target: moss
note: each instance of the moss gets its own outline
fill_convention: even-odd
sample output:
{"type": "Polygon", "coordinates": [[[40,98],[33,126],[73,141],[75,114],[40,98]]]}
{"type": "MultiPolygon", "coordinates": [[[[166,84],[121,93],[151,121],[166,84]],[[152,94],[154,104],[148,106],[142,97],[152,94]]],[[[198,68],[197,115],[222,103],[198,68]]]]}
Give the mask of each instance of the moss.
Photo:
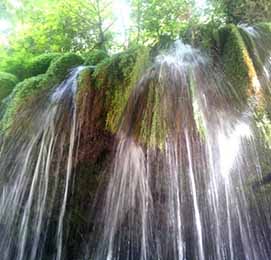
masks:
{"type": "Polygon", "coordinates": [[[46,72],[50,65],[52,61],[53,61],[61,56],[61,54],[59,53],[46,53],[33,58],[34,59],[31,59],[26,68],[27,72],[27,77],[31,77],[46,73],[46,72]]]}
{"type": "Polygon", "coordinates": [[[255,31],[255,35],[249,33],[241,27],[240,32],[247,48],[252,59],[255,67],[259,75],[260,73],[261,75],[264,64],[265,64],[269,58],[269,53],[271,49],[270,45],[271,37],[271,23],[260,23],[256,24],[252,27],[255,31]]]}
{"type": "Polygon", "coordinates": [[[252,36],[244,30],[241,27],[239,30],[246,47],[252,60],[256,70],[259,71],[262,69],[262,63],[261,58],[259,55],[256,44],[252,36]]]}
{"type": "Polygon", "coordinates": [[[16,115],[18,111],[20,106],[27,103],[32,96],[38,91],[40,91],[40,84],[44,79],[46,77],[44,74],[38,76],[27,79],[26,79],[18,84],[17,84],[12,93],[12,97],[8,105],[5,113],[1,122],[1,129],[5,131],[6,130],[10,127],[13,121],[14,116],[16,115]]]}
{"type": "Polygon", "coordinates": [[[90,98],[96,96],[96,107],[98,102],[103,115],[100,115],[101,119],[105,122],[105,129],[114,134],[118,130],[122,114],[124,111],[130,95],[134,86],[141,76],[143,72],[149,64],[149,49],[144,47],[136,47],[127,50],[127,51],[113,55],[112,57],[108,57],[98,64],[96,68],[92,67],[87,68],[80,73],[77,97],[77,102],[79,106],[84,103],[82,97],[86,97],[90,92],[90,98]]]}
{"type": "Polygon", "coordinates": [[[242,102],[247,102],[248,97],[253,96],[258,94],[259,88],[259,84],[255,68],[251,59],[248,51],[240,33],[238,29],[235,25],[229,25],[220,30],[219,35],[220,35],[219,40],[220,43],[222,63],[223,63],[226,76],[231,83],[235,91],[237,98],[242,102]]]}
{"type": "Polygon", "coordinates": [[[89,53],[86,55],[85,56],[85,61],[84,65],[93,65],[91,66],[99,64],[101,62],[105,59],[109,57],[107,53],[103,50],[93,50],[93,51],[89,53]]]}
{"type": "Polygon", "coordinates": [[[270,0],[262,0],[258,1],[250,0],[236,0],[232,1],[228,0],[227,1],[223,1],[224,9],[225,10],[228,21],[236,24],[241,23],[248,23],[248,24],[265,21],[270,21],[271,17],[271,4],[270,0]]]}
{"type": "Polygon", "coordinates": [[[133,49],[120,53],[116,54],[103,60],[97,67],[94,73],[94,76],[96,80],[96,87],[101,88],[105,85],[111,85],[114,83],[121,82],[131,73],[133,64],[135,63],[136,55],[136,51],[137,50],[133,49]]]}
{"type": "Polygon", "coordinates": [[[271,23],[269,22],[261,22],[263,23],[259,23],[255,24],[256,29],[258,29],[262,33],[269,38],[270,38],[271,30],[271,23]]]}
{"type": "Polygon", "coordinates": [[[102,66],[98,68],[95,72],[96,79],[98,79],[98,86],[101,87],[101,83],[107,85],[106,98],[106,102],[108,110],[106,121],[106,125],[107,129],[114,133],[116,132],[120,124],[121,116],[124,111],[129,98],[134,86],[139,79],[147,65],[149,61],[149,50],[146,48],[136,48],[123,53],[118,55],[114,57],[102,66]],[[103,78],[100,77],[105,75],[106,74],[108,75],[103,78]]]}
{"type": "MultiPolygon", "coordinates": [[[[162,101],[163,103],[163,92],[158,90],[159,88],[161,89],[162,87],[157,79],[158,78],[152,78],[147,84],[147,91],[143,93],[143,96],[139,99],[146,98],[145,102],[141,104],[144,108],[142,115],[139,114],[139,118],[136,120],[134,125],[135,129],[134,135],[135,135],[137,140],[154,148],[158,147],[163,150],[164,147],[165,139],[168,132],[168,126],[166,122],[167,120],[166,116],[163,109],[163,105],[161,106],[162,101]]],[[[133,109],[137,109],[136,105],[133,109]]]]}
{"type": "Polygon", "coordinates": [[[264,142],[264,144],[263,144],[266,148],[271,149],[271,121],[269,117],[266,112],[267,111],[261,110],[256,110],[254,116],[259,133],[261,135],[260,137],[264,142]]]}
{"type": "Polygon", "coordinates": [[[53,61],[48,70],[46,74],[48,76],[47,77],[51,78],[51,85],[59,84],[60,82],[64,80],[68,73],[70,69],[79,65],[83,64],[84,61],[81,56],[78,55],[73,53],[68,53],[63,55],[57,59],[53,61]]]}
{"type": "Polygon", "coordinates": [[[88,91],[89,87],[90,87],[91,77],[92,73],[94,72],[94,68],[92,67],[88,67],[84,69],[80,72],[80,74],[78,78],[77,97],[78,98],[85,93],[84,92],[88,91]]]}
{"type": "Polygon", "coordinates": [[[161,35],[158,40],[153,46],[150,51],[150,55],[151,57],[155,57],[161,53],[162,52],[169,49],[174,43],[177,40],[167,35],[161,35]]]}
{"type": "Polygon", "coordinates": [[[9,73],[1,72],[0,73],[0,101],[1,101],[10,94],[17,83],[18,81],[17,77],[9,73]]]}
{"type": "Polygon", "coordinates": [[[182,38],[184,41],[189,43],[193,45],[194,47],[203,49],[208,52],[214,48],[219,37],[218,32],[218,24],[214,25],[213,23],[209,23],[207,24],[202,24],[191,26],[185,33],[182,38]]]}
{"type": "Polygon", "coordinates": [[[55,60],[50,66],[46,74],[42,74],[37,76],[26,79],[18,84],[14,89],[12,93],[12,97],[7,107],[7,109],[1,121],[1,127],[4,131],[8,129],[12,124],[14,118],[19,112],[19,110],[23,108],[32,104],[32,100],[34,100],[40,96],[46,91],[61,83],[66,77],[70,69],[83,63],[82,58],[76,54],[68,53],[55,60]]]}
{"type": "Polygon", "coordinates": [[[89,106],[92,101],[89,99],[91,99],[88,94],[92,89],[93,84],[92,81],[92,75],[94,71],[94,67],[87,67],[81,71],[78,78],[77,77],[78,84],[77,86],[76,101],[79,113],[80,116],[84,117],[86,115],[80,115],[80,111],[84,111],[86,109],[85,105],[89,106]]]}

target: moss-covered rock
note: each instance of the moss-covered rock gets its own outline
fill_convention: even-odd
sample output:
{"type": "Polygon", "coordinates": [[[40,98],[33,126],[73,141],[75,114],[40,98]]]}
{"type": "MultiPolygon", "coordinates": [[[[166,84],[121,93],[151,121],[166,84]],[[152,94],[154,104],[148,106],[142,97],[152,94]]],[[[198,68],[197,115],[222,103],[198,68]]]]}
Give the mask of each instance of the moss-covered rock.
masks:
{"type": "Polygon", "coordinates": [[[96,128],[97,125],[112,133],[116,133],[120,123],[122,113],[123,113],[131,93],[136,83],[140,78],[144,70],[148,67],[150,62],[149,49],[144,47],[139,48],[135,47],[121,53],[106,58],[95,67],[91,67],[87,68],[80,73],[77,97],[78,106],[82,108],[85,107],[87,102],[89,106],[92,106],[86,116],[91,117],[96,128]]]}
{"type": "Polygon", "coordinates": [[[52,61],[53,61],[61,56],[61,54],[59,53],[46,53],[33,58],[29,62],[26,69],[27,71],[27,77],[31,77],[46,73],[46,72],[50,65],[52,61]]]}
{"type": "Polygon", "coordinates": [[[88,65],[92,66],[96,65],[103,61],[105,59],[109,57],[107,53],[103,50],[94,50],[92,51],[86,55],[85,56],[85,61],[84,65],[90,66],[88,65]]]}
{"type": "Polygon", "coordinates": [[[271,4],[270,0],[261,0],[257,1],[251,0],[226,0],[222,1],[228,21],[236,24],[241,23],[254,23],[264,21],[270,21],[271,19],[271,4]]]}
{"type": "Polygon", "coordinates": [[[1,126],[2,130],[8,129],[12,124],[15,115],[18,116],[19,110],[24,108],[26,106],[31,106],[33,100],[48,92],[48,90],[59,84],[66,78],[68,73],[72,68],[77,66],[83,63],[83,59],[79,56],[75,54],[68,53],[55,60],[50,66],[46,74],[42,74],[37,76],[26,79],[18,84],[17,84],[12,93],[12,97],[8,105],[5,113],[1,122],[1,126]]]}
{"type": "Polygon", "coordinates": [[[6,109],[5,113],[1,122],[1,128],[2,130],[6,130],[11,126],[13,119],[14,116],[19,112],[19,108],[25,104],[27,104],[34,95],[41,90],[40,87],[41,82],[47,77],[43,74],[38,76],[27,79],[26,79],[18,84],[17,84],[12,93],[12,96],[6,109]]]}
{"type": "Polygon", "coordinates": [[[17,77],[9,73],[1,72],[0,73],[0,101],[2,100],[10,94],[17,83],[18,81],[17,77]]]}
{"type": "Polygon", "coordinates": [[[267,33],[271,33],[271,22],[260,22],[262,23],[258,23],[257,22],[256,27],[262,30],[267,33]]]}
{"type": "Polygon", "coordinates": [[[95,86],[98,88],[106,88],[106,93],[105,102],[108,112],[106,118],[106,128],[114,133],[118,128],[120,123],[121,117],[133,88],[140,77],[143,71],[147,66],[149,62],[149,49],[145,48],[134,48],[122,53],[114,55],[114,56],[105,60],[98,65],[93,75],[95,82],[95,86]]]}
{"type": "Polygon", "coordinates": [[[190,27],[181,38],[182,39],[197,48],[203,49],[208,52],[215,48],[219,37],[218,33],[218,29],[217,29],[219,25],[214,25],[213,23],[209,23],[207,24],[201,24],[195,25],[190,27]]]}
{"type": "Polygon", "coordinates": [[[263,72],[264,65],[268,62],[269,57],[269,53],[271,50],[270,41],[271,43],[271,23],[259,23],[252,26],[240,26],[239,30],[243,39],[250,56],[252,60],[256,70],[259,75],[263,72]]]}
{"type": "Polygon", "coordinates": [[[254,65],[241,35],[238,28],[234,25],[229,25],[220,30],[219,35],[219,44],[221,51],[221,57],[225,72],[227,78],[231,83],[235,92],[236,98],[240,100],[240,102],[247,102],[248,97],[254,96],[258,94],[259,90],[259,83],[254,65]]]}
{"type": "Polygon", "coordinates": [[[65,54],[53,61],[48,70],[46,74],[54,82],[50,82],[55,84],[52,85],[58,84],[65,79],[69,70],[77,66],[81,65],[84,61],[82,57],[76,54],[72,53],[69,53],[65,54]]]}
{"type": "Polygon", "coordinates": [[[78,105],[80,105],[81,97],[86,92],[90,89],[91,85],[91,76],[95,69],[92,67],[87,67],[81,71],[78,78],[78,82],[77,93],[76,98],[77,96],[78,105]]]}

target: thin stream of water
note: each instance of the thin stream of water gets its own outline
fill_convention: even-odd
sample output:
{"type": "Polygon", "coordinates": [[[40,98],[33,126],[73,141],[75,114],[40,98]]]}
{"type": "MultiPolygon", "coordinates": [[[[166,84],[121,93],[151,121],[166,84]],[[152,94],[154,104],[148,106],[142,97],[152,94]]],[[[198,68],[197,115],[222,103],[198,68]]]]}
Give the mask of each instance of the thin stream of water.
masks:
{"type": "MultiPolygon", "coordinates": [[[[229,259],[268,260],[271,254],[271,235],[270,212],[265,208],[269,201],[262,193],[260,198],[252,183],[264,177],[258,147],[256,123],[252,113],[254,105],[240,103],[233,86],[227,82],[222,72],[199,50],[178,41],[169,51],[158,56],[136,85],[125,109],[119,129],[116,135],[116,147],[111,163],[104,173],[104,183],[97,195],[102,195],[93,206],[95,210],[88,221],[93,224],[90,237],[84,246],[84,259],[111,260],[184,260],[199,259],[222,260],[229,259]]],[[[77,77],[83,68],[79,67],[71,71],[69,77],[53,90],[50,94],[39,99],[35,107],[28,108],[18,120],[10,135],[3,138],[0,155],[1,184],[0,189],[0,244],[1,260],[69,259],[67,252],[67,241],[69,237],[69,201],[71,196],[75,162],[78,151],[80,124],[75,98],[77,86],[77,77]]],[[[257,82],[267,94],[270,89],[270,58],[264,58],[264,68],[257,82]]],[[[260,34],[252,28],[241,26],[241,30],[249,36],[248,40],[257,41],[255,55],[261,60],[263,56],[263,41],[258,41],[260,34]]]]}
{"type": "Polygon", "coordinates": [[[13,139],[5,141],[0,158],[0,172],[5,173],[7,180],[1,187],[1,200],[0,230],[1,238],[0,243],[1,259],[6,260],[16,259],[21,260],[30,260],[43,259],[49,256],[48,249],[48,239],[52,241],[54,246],[50,251],[51,259],[62,259],[66,256],[63,251],[64,227],[64,221],[72,171],[75,149],[74,150],[77,127],[76,112],[74,97],[77,81],[77,76],[83,68],[79,67],[71,71],[67,79],[55,89],[51,95],[43,98],[41,108],[36,111],[28,111],[31,115],[31,123],[24,128],[18,128],[11,134],[13,139]],[[55,236],[48,233],[54,224],[55,236]],[[12,143],[14,138],[17,143],[12,143]]]}
{"type": "MultiPolygon", "coordinates": [[[[95,212],[97,218],[94,231],[89,243],[90,252],[86,258],[111,260],[134,259],[148,260],[155,259],[214,259],[218,260],[231,259],[267,259],[271,252],[270,246],[265,246],[260,242],[265,239],[270,240],[269,229],[257,214],[257,204],[251,209],[250,204],[254,199],[254,192],[247,183],[247,179],[262,177],[254,140],[253,118],[243,104],[238,104],[234,99],[234,86],[227,84],[221,72],[210,64],[209,60],[200,51],[178,41],[169,52],[158,57],[153,66],[143,75],[129,101],[119,131],[119,141],[112,166],[106,173],[109,178],[103,202],[99,213],[95,212]]],[[[267,219],[271,212],[265,212],[267,219]]]]}

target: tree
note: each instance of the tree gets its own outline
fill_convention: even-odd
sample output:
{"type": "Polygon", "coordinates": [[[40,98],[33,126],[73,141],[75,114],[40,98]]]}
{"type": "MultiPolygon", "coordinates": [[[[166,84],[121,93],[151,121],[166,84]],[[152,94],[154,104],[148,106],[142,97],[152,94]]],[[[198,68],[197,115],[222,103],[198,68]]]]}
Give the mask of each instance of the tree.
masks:
{"type": "Polygon", "coordinates": [[[132,17],[134,22],[133,37],[137,39],[138,42],[146,42],[151,41],[153,42],[162,37],[167,36],[171,38],[176,38],[183,29],[186,28],[193,16],[192,12],[193,8],[193,0],[132,0],[132,17]]]}
{"type": "Polygon", "coordinates": [[[113,19],[111,13],[110,2],[107,0],[57,0],[22,0],[20,8],[11,7],[9,3],[4,4],[10,9],[17,28],[13,32],[10,37],[10,46],[14,51],[22,49],[28,50],[34,54],[38,54],[44,52],[53,52],[82,51],[98,47],[105,49],[108,41],[111,36],[110,29],[113,23],[113,19]]]}

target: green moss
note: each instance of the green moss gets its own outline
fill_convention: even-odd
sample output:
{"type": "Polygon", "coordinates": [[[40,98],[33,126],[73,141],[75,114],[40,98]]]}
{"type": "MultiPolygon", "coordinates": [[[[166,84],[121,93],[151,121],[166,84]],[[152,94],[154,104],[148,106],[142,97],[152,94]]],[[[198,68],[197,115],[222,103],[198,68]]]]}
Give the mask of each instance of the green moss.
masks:
{"type": "Polygon", "coordinates": [[[261,30],[266,33],[270,34],[271,32],[271,23],[269,22],[260,22],[262,23],[258,23],[254,26],[257,28],[261,30]]]}
{"type": "Polygon", "coordinates": [[[17,77],[9,73],[1,72],[0,73],[0,101],[1,101],[10,94],[17,83],[18,81],[17,77]]]}
{"type": "Polygon", "coordinates": [[[230,81],[233,87],[234,94],[237,99],[241,101],[246,102],[249,96],[255,94],[255,77],[257,77],[255,69],[244,42],[240,33],[238,29],[235,25],[229,25],[220,30],[219,35],[219,40],[221,51],[221,55],[222,61],[227,79],[230,81]]]}
{"type": "Polygon", "coordinates": [[[109,57],[107,53],[103,50],[94,50],[92,51],[86,55],[85,56],[85,61],[84,65],[92,65],[90,66],[96,65],[103,61],[105,59],[109,57]]]}
{"type": "Polygon", "coordinates": [[[103,113],[103,120],[105,121],[106,129],[114,133],[116,132],[120,124],[121,116],[124,111],[130,95],[134,86],[140,78],[143,72],[149,64],[149,49],[144,47],[135,47],[121,53],[116,54],[111,57],[106,58],[95,67],[91,67],[87,68],[80,73],[77,99],[78,104],[82,103],[82,97],[87,93],[95,90],[102,99],[103,113]]]}
{"type": "Polygon", "coordinates": [[[200,108],[200,104],[198,103],[198,99],[199,93],[197,93],[198,90],[196,84],[197,84],[195,79],[193,75],[193,73],[190,73],[189,77],[190,89],[189,87],[190,93],[191,98],[192,96],[192,100],[193,114],[195,123],[199,136],[202,140],[205,140],[207,131],[206,127],[203,113],[201,109],[200,108]]]}
{"type": "Polygon", "coordinates": [[[93,83],[92,82],[92,75],[94,71],[94,67],[87,67],[81,71],[78,78],[78,83],[76,97],[77,107],[78,105],[79,110],[79,112],[81,107],[84,111],[84,106],[87,98],[87,102],[91,102],[92,101],[88,100],[86,94],[87,96],[88,92],[92,90],[93,83]]]}
{"type": "Polygon", "coordinates": [[[239,30],[241,34],[253,62],[258,74],[261,74],[263,71],[263,67],[269,58],[269,53],[271,49],[270,45],[271,37],[271,23],[259,23],[252,27],[255,29],[256,35],[254,36],[245,30],[241,28],[239,30]]]}
{"type": "Polygon", "coordinates": [[[259,22],[266,21],[270,21],[271,17],[271,4],[270,0],[262,0],[258,1],[250,0],[236,0],[232,1],[228,0],[226,1],[222,1],[227,18],[229,22],[232,22],[236,24],[241,23],[245,23],[249,24],[259,22]]]}
{"type": "Polygon", "coordinates": [[[146,68],[149,61],[149,50],[146,48],[135,48],[114,56],[110,59],[108,59],[98,67],[94,74],[97,84],[99,88],[106,86],[106,104],[108,111],[106,121],[106,125],[107,129],[113,132],[116,132],[119,126],[122,114],[125,108],[132,90],[142,74],[143,70],[146,68]]]}
{"type": "Polygon", "coordinates": [[[81,92],[82,93],[88,90],[90,86],[91,76],[94,71],[94,68],[92,67],[87,67],[81,71],[79,76],[78,78],[78,82],[77,93],[79,96],[81,92]]]}
{"type": "Polygon", "coordinates": [[[164,94],[161,90],[164,86],[160,85],[162,83],[155,77],[150,80],[147,84],[144,92],[142,97],[146,98],[141,105],[144,106],[144,110],[142,114],[136,121],[134,125],[135,128],[133,133],[139,141],[150,146],[162,149],[164,148],[165,140],[168,130],[169,126],[171,122],[167,122],[167,116],[161,104],[163,102],[164,94]]]}
{"type": "Polygon", "coordinates": [[[51,77],[51,83],[53,83],[53,85],[58,84],[65,79],[66,76],[70,69],[79,65],[83,64],[84,61],[81,56],[78,55],[73,53],[68,53],[63,55],[57,59],[53,61],[48,70],[46,74],[50,79],[51,77]]]}
{"type": "Polygon", "coordinates": [[[256,43],[251,35],[241,28],[239,30],[246,47],[252,60],[256,70],[259,71],[263,70],[262,69],[262,60],[260,55],[259,55],[256,43]]]}
{"type": "Polygon", "coordinates": [[[192,26],[188,29],[182,37],[181,39],[184,39],[184,41],[189,43],[198,48],[204,49],[204,50],[209,52],[213,48],[214,48],[219,37],[218,32],[218,24],[214,25],[213,23],[210,23],[206,24],[200,24],[192,26]]]}
{"type": "Polygon", "coordinates": [[[256,121],[256,125],[259,131],[261,139],[264,140],[264,145],[269,149],[271,149],[271,121],[269,117],[265,111],[261,110],[256,110],[254,116],[256,121]]]}
{"type": "Polygon", "coordinates": [[[46,73],[46,72],[50,65],[52,61],[53,61],[61,56],[61,54],[59,53],[46,53],[33,58],[34,59],[31,59],[26,68],[27,72],[27,77],[31,77],[46,73]]]}
{"type": "Polygon", "coordinates": [[[116,54],[103,60],[97,67],[95,71],[93,76],[95,77],[96,81],[96,85],[99,89],[105,85],[113,85],[114,81],[115,83],[119,81],[121,82],[131,73],[136,57],[136,53],[137,53],[135,49],[131,49],[131,50],[116,54]]]}
{"type": "Polygon", "coordinates": [[[161,53],[162,52],[169,49],[172,46],[176,40],[171,37],[167,35],[161,35],[157,42],[154,44],[150,51],[150,56],[155,57],[161,53]]]}
{"type": "Polygon", "coordinates": [[[10,127],[13,121],[14,116],[18,113],[20,106],[21,106],[27,103],[32,96],[40,90],[40,83],[47,77],[43,74],[38,76],[27,79],[26,79],[18,84],[17,84],[12,93],[12,97],[8,105],[5,113],[1,122],[1,129],[5,131],[6,130],[10,127]]]}
{"type": "Polygon", "coordinates": [[[16,85],[12,93],[12,97],[8,105],[5,113],[1,122],[1,127],[4,131],[8,129],[12,124],[14,116],[18,114],[20,110],[26,106],[31,106],[31,101],[43,94],[45,90],[46,91],[59,84],[64,80],[68,73],[70,69],[83,63],[82,58],[76,54],[68,53],[55,60],[50,66],[46,74],[42,74],[25,80],[16,85]]]}

